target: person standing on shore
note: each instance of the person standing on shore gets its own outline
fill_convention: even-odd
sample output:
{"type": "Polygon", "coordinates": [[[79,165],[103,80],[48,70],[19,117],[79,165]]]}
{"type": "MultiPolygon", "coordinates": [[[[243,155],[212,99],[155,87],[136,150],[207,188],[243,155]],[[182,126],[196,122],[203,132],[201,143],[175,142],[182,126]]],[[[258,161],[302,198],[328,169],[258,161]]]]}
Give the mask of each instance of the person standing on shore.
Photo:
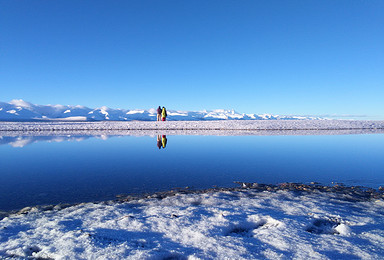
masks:
{"type": "Polygon", "coordinates": [[[162,110],[160,106],[157,108],[157,121],[161,121],[161,118],[162,110]]]}
{"type": "Polygon", "coordinates": [[[167,113],[166,109],[165,108],[164,106],[162,109],[161,115],[162,119],[162,121],[166,121],[167,113]]]}

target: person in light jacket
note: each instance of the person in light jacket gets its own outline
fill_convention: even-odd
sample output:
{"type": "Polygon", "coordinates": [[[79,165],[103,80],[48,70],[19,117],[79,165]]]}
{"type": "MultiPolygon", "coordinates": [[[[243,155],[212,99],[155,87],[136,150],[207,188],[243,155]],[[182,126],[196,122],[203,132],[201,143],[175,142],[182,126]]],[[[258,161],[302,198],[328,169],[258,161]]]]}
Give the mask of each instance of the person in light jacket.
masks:
{"type": "Polygon", "coordinates": [[[162,121],[166,121],[167,113],[166,109],[164,106],[162,109],[161,118],[162,116],[162,121]]]}

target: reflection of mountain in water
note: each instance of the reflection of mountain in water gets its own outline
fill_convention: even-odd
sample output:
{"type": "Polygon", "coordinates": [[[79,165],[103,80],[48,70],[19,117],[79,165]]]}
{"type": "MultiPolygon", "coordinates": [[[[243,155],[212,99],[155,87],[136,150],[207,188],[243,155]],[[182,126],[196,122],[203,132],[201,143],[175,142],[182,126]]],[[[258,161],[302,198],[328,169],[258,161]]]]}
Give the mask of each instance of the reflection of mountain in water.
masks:
{"type": "Polygon", "coordinates": [[[31,144],[43,141],[50,142],[54,142],[73,141],[82,141],[91,137],[94,137],[102,139],[107,139],[107,137],[105,136],[22,136],[12,137],[4,136],[0,136],[0,145],[4,145],[8,144],[12,146],[13,147],[18,147],[20,148],[25,146],[31,144]]]}
{"type": "MultiPolygon", "coordinates": [[[[39,142],[43,142],[43,141],[52,143],[54,142],[75,141],[79,142],[91,138],[95,138],[105,140],[113,136],[118,137],[118,135],[113,135],[109,136],[105,135],[99,135],[77,136],[73,136],[67,135],[69,136],[0,136],[0,145],[6,145],[8,144],[13,147],[17,148],[21,148],[31,144],[39,142]]],[[[160,144],[161,148],[165,148],[167,144],[167,139],[165,135],[160,135],[160,139],[158,139],[158,143],[160,144]]]]}

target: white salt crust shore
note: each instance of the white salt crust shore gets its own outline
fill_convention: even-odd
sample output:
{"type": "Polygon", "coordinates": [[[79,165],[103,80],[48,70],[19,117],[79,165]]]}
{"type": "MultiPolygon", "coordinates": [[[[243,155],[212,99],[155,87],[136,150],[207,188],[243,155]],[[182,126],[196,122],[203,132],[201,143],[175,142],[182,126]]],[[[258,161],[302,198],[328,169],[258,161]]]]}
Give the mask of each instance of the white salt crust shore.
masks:
{"type": "Polygon", "coordinates": [[[39,136],[62,135],[154,135],[158,134],[179,135],[308,135],[351,134],[384,133],[384,121],[331,120],[226,120],[220,121],[168,121],[164,122],[142,121],[138,121],[122,122],[118,121],[88,122],[0,122],[0,136],[39,136]]]}
{"type": "Polygon", "coordinates": [[[86,203],[62,209],[58,207],[50,211],[32,210],[25,214],[15,214],[0,220],[0,258],[43,259],[288,259],[382,259],[384,252],[384,203],[383,199],[357,200],[349,200],[345,195],[328,192],[297,193],[290,191],[279,191],[275,192],[263,191],[246,190],[242,191],[220,191],[195,194],[178,194],[161,199],[149,198],[120,203],[86,203]]]}

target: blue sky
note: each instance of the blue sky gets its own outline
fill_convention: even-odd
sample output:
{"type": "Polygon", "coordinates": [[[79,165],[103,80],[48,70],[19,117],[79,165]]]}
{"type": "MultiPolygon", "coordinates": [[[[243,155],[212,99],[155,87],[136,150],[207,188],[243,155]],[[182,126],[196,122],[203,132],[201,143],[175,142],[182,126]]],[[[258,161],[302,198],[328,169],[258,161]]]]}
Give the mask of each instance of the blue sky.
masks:
{"type": "Polygon", "coordinates": [[[91,107],[107,106],[114,108],[148,108],[164,105],[170,109],[195,110],[223,108],[234,109],[239,112],[310,115],[353,115],[384,120],[384,1],[379,0],[299,1],[230,1],[226,0],[156,1],[135,0],[129,1],[68,1],[38,1],[0,0],[0,102],[20,98],[36,104],[46,104],[83,105],[91,107]]]}

